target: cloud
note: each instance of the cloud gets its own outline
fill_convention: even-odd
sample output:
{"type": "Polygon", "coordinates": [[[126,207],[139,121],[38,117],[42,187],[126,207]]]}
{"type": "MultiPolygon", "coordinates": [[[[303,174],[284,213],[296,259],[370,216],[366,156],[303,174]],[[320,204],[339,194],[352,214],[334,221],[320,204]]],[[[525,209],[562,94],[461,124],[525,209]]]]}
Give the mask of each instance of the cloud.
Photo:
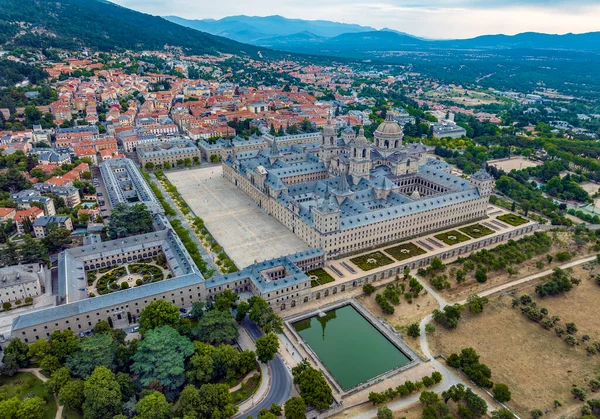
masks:
{"type": "Polygon", "coordinates": [[[291,18],[328,20],[372,26],[378,29],[386,27],[430,38],[462,38],[493,33],[515,34],[521,32],[532,31],[552,33],[587,32],[600,30],[600,5],[598,0],[415,0],[330,0],[325,2],[321,0],[220,0],[216,2],[192,0],[112,0],[117,4],[144,12],[159,15],[174,15],[190,19],[221,18],[227,16],[242,14],[257,16],[264,16],[276,14],[291,18]]]}

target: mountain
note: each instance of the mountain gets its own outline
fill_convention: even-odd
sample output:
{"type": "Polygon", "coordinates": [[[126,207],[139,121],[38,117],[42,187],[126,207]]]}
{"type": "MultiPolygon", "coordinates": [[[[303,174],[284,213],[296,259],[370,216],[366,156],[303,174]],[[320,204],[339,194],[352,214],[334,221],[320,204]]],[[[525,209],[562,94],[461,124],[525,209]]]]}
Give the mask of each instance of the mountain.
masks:
{"type": "Polygon", "coordinates": [[[259,50],[256,46],[247,45],[225,38],[183,27],[159,17],[145,14],[101,0],[0,0],[0,44],[29,47],[46,48],[50,47],[70,49],[79,49],[86,47],[102,51],[125,50],[142,50],[161,49],[165,46],[177,46],[189,53],[195,54],[236,53],[257,54],[259,50]]]}
{"type": "Polygon", "coordinates": [[[212,19],[190,20],[175,16],[165,16],[166,19],[177,24],[206,32],[215,35],[227,37],[244,43],[258,44],[261,39],[274,39],[278,37],[285,37],[301,33],[309,33],[318,37],[331,38],[346,33],[353,33],[374,31],[374,28],[351,24],[320,20],[289,19],[278,15],[262,17],[240,15],[227,17],[217,20],[212,19]]]}
{"type": "Polygon", "coordinates": [[[469,48],[494,49],[498,48],[507,49],[531,49],[554,50],[585,51],[600,51],[600,32],[594,32],[579,34],[566,34],[562,35],[527,32],[514,35],[486,35],[477,37],[470,39],[438,41],[439,45],[452,48],[469,48]]]}

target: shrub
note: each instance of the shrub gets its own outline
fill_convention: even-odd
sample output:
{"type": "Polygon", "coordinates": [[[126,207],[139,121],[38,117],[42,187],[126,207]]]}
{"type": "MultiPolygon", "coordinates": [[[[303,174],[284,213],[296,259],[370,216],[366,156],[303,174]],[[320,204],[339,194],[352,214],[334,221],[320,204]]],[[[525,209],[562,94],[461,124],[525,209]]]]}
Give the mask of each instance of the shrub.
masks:
{"type": "Polygon", "coordinates": [[[492,392],[494,396],[499,402],[503,403],[507,402],[511,400],[511,393],[507,385],[498,383],[494,385],[492,392]]]}
{"type": "Polygon", "coordinates": [[[435,326],[431,323],[428,323],[425,327],[425,332],[429,334],[434,333],[436,330],[435,326]]]}
{"type": "Polygon", "coordinates": [[[415,322],[409,325],[407,331],[407,335],[411,337],[416,338],[420,336],[420,329],[419,324],[415,322]]]}
{"type": "Polygon", "coordinates": [[[575,388],[572,388],[571,392],[575,399],[577,399],[583,401],[586,399],[587,395],[587,391],[578,387],[573,387],[575,388]]]}
{"type": "Polygon", "coordinates": [[[128,282],[124,281],[125,282],[122,282],[120,286],[121,290],[124,290],[129,288],[129,286],[128,282]]]}
{"type": "Polygon", "coordinates": [[[26,297],[24,301],[25,301],[26,304],[31,304],[33,302],[33,298],[31,297],[26,297]]]}
{"type": "Polygon", "coordinates": [[[579,340],[573,336],[571,335],[567,335],[564,339],[565,342],[570,345],[573,346],[579,345],[579,340]]]}
{"type": "Polygon", "coordinates": [[[15,302],[15,305],[21,305],[22,303],[23,302],[19,299],[18,298],[15,302]]]}
{"type": "Polygon", "coordinates": [[[384,314],[392,315],[395,311],[394,307],[390,304],[388,300],[381,294],[377,294],[375,299],[384,314]]]}
{"type": "Polygon", "coordinates": [[[4,302],[2,305],[3,309],[5,310],[9,310],[12,306],[13,305],[9,302],[4,302]]]}
{"type": "Polygon", "coordinates": [[[543,414],[542,410],[538,409],[535,409],[530,411],[530,415],[532,419],[538,419],[543,416],[543,414]]]}
{"type": "Polygon", "coordinates": [[[424,386],[428,388],[429,387],[433,386],[435,383],[433,379],[428,376],[424,376],[422,379],[422,382],[424,386]]]}
{"type": "Polygon", "coordinates": [[[372,284],[366,284],[364,285],[363,286],[363,292],[368,295],[370,295],[377,290],[376,289],[372,284]]]}
{"type": "Polygon", "coordinates": [[[555,258],[556,256],[557,261],[562,262],[564,262],[570,260],[572,257],[571,253],[570,253],[566,251],[564,251],[556,253],[555,258]]]}

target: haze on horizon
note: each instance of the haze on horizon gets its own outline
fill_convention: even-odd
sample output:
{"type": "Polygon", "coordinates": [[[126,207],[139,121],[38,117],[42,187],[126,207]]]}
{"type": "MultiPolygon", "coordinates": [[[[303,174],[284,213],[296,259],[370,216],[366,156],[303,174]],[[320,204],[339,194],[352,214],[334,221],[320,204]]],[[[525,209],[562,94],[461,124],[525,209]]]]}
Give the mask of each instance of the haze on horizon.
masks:
{"type": "Polygon", "coordinates": [[[142,12],[160,16],[173,15],[189,19],[217,19],[234,15],[264,16],[279,15],[289,18],[312,20],[328,20],[346,23],[353,23],[380,29],[385,27],[427,38],[465,38],[488,34],[514,34],[524,32],[539,32],[557,34],[600,31],[600,2],[596,0],[387,0],[331,0],[327,2],[320,0],[221,0],[217,2],[190,0],[110,0],[115,3],[142,12]]]}

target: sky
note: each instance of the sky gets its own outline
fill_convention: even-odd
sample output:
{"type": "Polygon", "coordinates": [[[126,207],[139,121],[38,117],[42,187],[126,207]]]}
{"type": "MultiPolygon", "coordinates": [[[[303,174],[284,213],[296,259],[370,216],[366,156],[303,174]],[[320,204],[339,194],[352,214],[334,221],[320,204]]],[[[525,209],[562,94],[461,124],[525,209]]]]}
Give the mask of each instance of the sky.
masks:
{"type": "Polygon", "coordinates": [[[600,31],[600,0],[372,0],[217,0],[110,0],[117,4],[153,15],[174,15],[189,19],[219,18],[235,15],[267,16],[276,14],[290,18],[313,20],[321,19],[347,23],[354,23],[379,29],[385,27],[428,38],[465,38],[485,34],[512,34],[531,31],[549,33],[578,33],[600,31]]]}

